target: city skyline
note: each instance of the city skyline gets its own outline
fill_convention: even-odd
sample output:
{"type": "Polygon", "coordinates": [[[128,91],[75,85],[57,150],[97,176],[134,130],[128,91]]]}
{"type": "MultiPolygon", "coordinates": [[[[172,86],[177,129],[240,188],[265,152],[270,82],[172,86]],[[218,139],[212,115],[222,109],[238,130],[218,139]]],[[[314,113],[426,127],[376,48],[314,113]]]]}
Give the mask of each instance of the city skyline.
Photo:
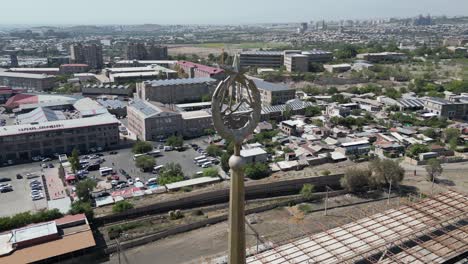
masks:
{"type": "Polygon", "coordinates": [[[391,1],[387,0],[380,1],[364,0],[353,1],[349,0],[334,0],[330,1],[322,0],[311,2],[304,0],[295,0],[282,4],[271,5],[269,1],[263,0],[252,1],[238,0],[235,4],[210,0],[201,3],[185,0],[181,0],[176,3],[144,0],[137,0],[127,3],[119,3],[119,7],[114,7],[104,1],[100,2],[84,0],[78,5],[72,7],[74,16],[70,16],[69,6],[58,0],[50,0],[47,5],[37,1],[24,0],[22,1],[10,2],[2,4],[3,9],[8,11],[0,17],[0,25],[52,25],[56,24],[67,25],[90,24],[102,25],[111,24],[241,24],[268,23],[278,23],[326,20],[361,19],[400,17],[412,17],[421,14],[456,16],[466,15],[463,10],[468,10],[468,2],[461,0],[451,0],[447,1],[427,0],[408,1],[398,0],[391,1]],[[28,6],[27,11],[23,6],[28,6]],[[50,15],[51,11],[54,15],[50,15]]]}

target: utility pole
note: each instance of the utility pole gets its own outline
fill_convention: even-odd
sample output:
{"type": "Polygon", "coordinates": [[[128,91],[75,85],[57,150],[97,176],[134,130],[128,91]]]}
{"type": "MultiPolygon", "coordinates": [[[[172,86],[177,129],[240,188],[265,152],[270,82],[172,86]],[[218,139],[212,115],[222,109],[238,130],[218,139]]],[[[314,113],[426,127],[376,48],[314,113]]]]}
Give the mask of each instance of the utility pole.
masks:
{"type": "Polygon", "coordinates": [[[391,188],[392,186],[392,180],[390,180],[389,188],[387,201],[387,205],[391,204],[390,203],[391,188]]]}
{"type": "Polygon", "coordinates": [[[325,189],[326,187],[326,193],[325,204],[325,208],[324,215],[327,216],[327,210],[328,196],[328,187],[326,184],[325,189]]]}
{"type": "Polygon", "coordinates": [[[431,197],[434,193],[434,189],[435,177],[436,176],[432,175],[432,179],[431,190],[431,197]]]}

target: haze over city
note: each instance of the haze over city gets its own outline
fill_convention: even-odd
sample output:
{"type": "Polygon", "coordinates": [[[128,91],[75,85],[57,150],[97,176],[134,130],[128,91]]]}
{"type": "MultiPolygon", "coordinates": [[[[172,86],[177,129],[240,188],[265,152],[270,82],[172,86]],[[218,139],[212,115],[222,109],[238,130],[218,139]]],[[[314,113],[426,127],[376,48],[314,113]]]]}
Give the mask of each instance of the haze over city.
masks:
{"type": "Polygon", "coordinates": [[[190,0],[167,1],[155,0],[111,1],[80,0],[78,5],[69,1],[57,0],[38,1],[34,0],[22,0],[18,1],[5,1],[1,2],[2,13],[0,24],[141,24],[145,23],[158,24],[235,24],[295,22],[326,19],[327,20],[358,19],[400,17],[409,17],[421,14],[446,15],[451,16],[463,15],[468,9],[468,1],[462,0],[362,0],[300,0],[282,1],[260,0],[239,0],[235,1],[213,0],[194,1],[190,0]]]}

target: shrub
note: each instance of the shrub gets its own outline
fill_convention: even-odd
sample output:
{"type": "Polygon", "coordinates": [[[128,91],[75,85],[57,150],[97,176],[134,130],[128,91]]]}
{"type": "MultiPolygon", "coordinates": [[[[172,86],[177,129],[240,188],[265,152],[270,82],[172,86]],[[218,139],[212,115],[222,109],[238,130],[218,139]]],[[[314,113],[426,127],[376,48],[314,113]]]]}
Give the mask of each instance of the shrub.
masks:
{"type": "Polygon", "coordinates": [[[348,191],[353,192],[359,192],[365,190],[365,187],[369,186],[369,185],[371,181],[371,171],[367,169],[350,168],[346,171],[344,176],[340,181],[342,187],[348,191]]]}
{"type": "Polygon", "coordinates": [[[134,205],[131,203],[127,201],[123,200],[124,201],[119,201],[113,205],[112,210],[115,213],[120,213],[131,209],[134,208],[134,205]]]}
{"type": "Polygon", "coordinates": [[[310,184],[304,184],[300,192],[301,195],[306,199],[311,199],[313,197],[314,189],[314,185],[310,184]]]}
{"type": "Polygon", "coordinates": [[[40,211],[36,213],[25,212],[16,214],[12,216],[4,217],[0,217],[0,232],[22,227],[30,224],[51,221],[63,217],[63,214],[57,209],[50,210],[46,210],[40,211]]]}
{"type": "Polygon", "coordinates": [[[141,154],[149,152],[153,149],[153,145],[149,142],[145,141],[139,141],[135,143],[132,148],[132,152],[136,154],[141,154]]]}

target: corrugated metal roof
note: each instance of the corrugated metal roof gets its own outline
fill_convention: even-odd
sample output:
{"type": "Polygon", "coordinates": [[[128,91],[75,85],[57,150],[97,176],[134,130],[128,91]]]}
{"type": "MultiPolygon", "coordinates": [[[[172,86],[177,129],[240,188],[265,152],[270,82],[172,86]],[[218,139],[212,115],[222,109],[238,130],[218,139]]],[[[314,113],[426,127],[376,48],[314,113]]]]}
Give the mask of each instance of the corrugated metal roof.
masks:
{"type": "Polygon", "coordinates": [[[192,84],[207,83],[216,82],[216,80],[211,78],[205,77],[203,78],[191,78],[177,79],[157,80],[148,81],[145,83],[150,83],[152,87],[161,86],[179,85],[184,84],[192,84]]]}

